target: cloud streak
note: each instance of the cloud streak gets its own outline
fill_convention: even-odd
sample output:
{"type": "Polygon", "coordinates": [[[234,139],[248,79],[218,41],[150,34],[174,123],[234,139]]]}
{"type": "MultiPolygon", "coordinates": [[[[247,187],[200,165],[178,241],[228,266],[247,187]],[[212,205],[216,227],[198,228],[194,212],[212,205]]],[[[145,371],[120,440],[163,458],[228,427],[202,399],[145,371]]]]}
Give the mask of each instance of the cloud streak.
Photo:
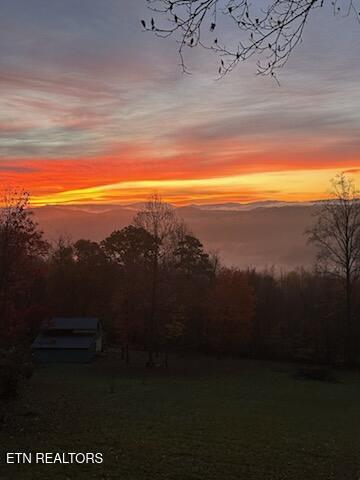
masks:
{"type": "Polygon", "coordinates": [[[21,185],[30,190],[36,201],[66,201],[90,200],[93,193],[96,201],[122,200],[125,196],[123,185],[128,185],[128,196],[141,198],[153,188],[163,189],[167,196],[180,202],[218,198],[239,200],[250,198],[306,198],[322,191],[328,173],[344,170],[356,173],[359,164],[360,88],[357,80],[360,69],[350,46],[360,35],[351,24],[345,35],[335,41],[325,27],[309,24],[308,37],[316,47],[315,54],[305,42],[283,74],[281,89],[267,79],[253,77],[251,64],[220,82],[214,82],[210,72],[211,60],[206,56],[193,58],[198,67],[191,76],[183,76],[177,66],[176,46],[141,33],[139,20],[145,13],[145,2],[88,0],[85,8],[82,0],[45,2],[18,0],[4,0],[3,14],[0,20],[0,36],[3,52],[0,63],[0,168],[2,183],[21,185]],[[292,190],[281,182],[281,171],[291,180],[292,190]],[[266,189],[267,180],[263,175],[277,179],[278,184],[266,189]],[[297,171],[303,183],[295,182],[289,173],[297,171]],[[212,182],[217,178],[226,179],[214,189],[212,182]],[[327,57],[330,46],[336,55],[327,57]],[[319,66],[317,59],[320,55],[325,61],[319,66]],[[136,182],[136,188],[129,187],[129,182],[136,182]],[[202,182],[193,188],[191,181],[202,182]],[[244,184],[245,179],[251,185],[251,189],[244,184]]]}

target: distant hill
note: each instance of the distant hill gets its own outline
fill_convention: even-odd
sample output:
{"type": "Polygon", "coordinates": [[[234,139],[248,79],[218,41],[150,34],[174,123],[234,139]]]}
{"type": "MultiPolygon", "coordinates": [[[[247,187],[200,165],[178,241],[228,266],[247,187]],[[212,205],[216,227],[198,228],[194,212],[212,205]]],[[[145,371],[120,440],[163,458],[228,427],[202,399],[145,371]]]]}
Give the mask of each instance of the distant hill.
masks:
{"type": "MultiPolygon", "coordinates": [[[[204,206],[193,205],[184,207],[178,207],[177,211],[193,232],[203,243],[208,250],[218,250],[224,263],[243,267],[252,266],[259,268],[274,266],[285,269],[311,265],[314,258],[314,248],[307,245],[304,231],[312,222],[311,214],[312,210],[311,204],[272,202],[249,204],[228,204],[204,206]]],[[[45,206],[34,210],[35,216],[47,238],[53,240],[61,235],[69,237],[74,240],[84,238],[100,241],[116,229],[119,229],[131,223],[134,214],[141,205],[137,204],[124,205],[45,206]]]]}
{"type": "Polygon", "coordinates": [[[232,211],[244,211],[253,210],[257,208],[267,208],[289,206],[308,206],[313,204],[315,202],[301,202],[303,203],[295,202],[287,202],[281,201],[272,200],[268,201],[261,201],[246,203],[227,203],[215,204],[199,205],[195,204],[190,206],[204,210],[216,210],[225,211],[223,210],[232,211]]]}

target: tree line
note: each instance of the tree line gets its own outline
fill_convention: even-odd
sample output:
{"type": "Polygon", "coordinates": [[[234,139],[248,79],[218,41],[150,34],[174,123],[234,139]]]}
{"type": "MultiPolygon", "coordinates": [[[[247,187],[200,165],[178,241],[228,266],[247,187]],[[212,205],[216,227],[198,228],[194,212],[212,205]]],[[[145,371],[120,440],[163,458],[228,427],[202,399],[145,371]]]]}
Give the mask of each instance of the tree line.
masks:
{"type": "Polygon", "coordinates": [[[333,363],[354,363],[358,360],[359,342],[359,319],[360,227],[359,199],[351,181],[342,175],[333,180],[333,197],[314,206],[314,223],[309,229],[307,238],[318,246],[318,262],[311,271],[301,270],[279,273],[274,270],[257,271],[252,269],[230,268],[222,265],[217,255],[208,252],[177,215],[174,209],[155,194],[135,216],[131,224],[113,232],[100,243],[84,239],[74,242],[62,237],[52,246],[45,240],[28,207],[28,195],[23,192],[8,194],[1,209],[0,232],[0,312],[1,346],[3,350],[28,346],[36,335],[43,320],[52,316],[98,316],[104,324],[108,345],[121,346],[124,360],[131,362],[131,349],[145,349],[148,353],[147,366],[151,366],[160,361],[167,365],[169,351],[200,351],[219,356],[233,355],[333,363]]]}

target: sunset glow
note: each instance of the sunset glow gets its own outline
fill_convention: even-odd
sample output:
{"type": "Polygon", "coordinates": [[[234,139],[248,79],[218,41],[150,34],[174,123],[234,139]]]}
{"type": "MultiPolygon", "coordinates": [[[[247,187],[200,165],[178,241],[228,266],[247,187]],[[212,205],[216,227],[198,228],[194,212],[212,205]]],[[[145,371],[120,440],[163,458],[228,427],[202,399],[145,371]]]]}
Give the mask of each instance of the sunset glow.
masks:
{"type": "MultiPolygon", "coordinates": [[[[144,2],[89,0],[87,11],[82,10],[79,2],[46,3],[35,0],[30,10],[27,2],[5,0],[0,36],[3,53],[0,62],[0,161],[1,187],[16,186],[30,191],[33,205],[73,203],[122,203],[142,201],[155,191],[174,204],[231,202],[246,202],[269,199],[295,201],[310,200],[326,197],[329,179],[339,172],[346,171],[358,182],[360,178],[359,134],[360,120],[360,87],[357,79],[360,68],[355,51],[349,48],[350,37],[331,38],[327,29],[317,29],[310,22],[306,41],[281,75],[280,89],[271,79],[254,77],[254,66],[251,62],[220,82],[214,80],[213,58],[195,52],[190,60],[193,67],[193,75],[183,75],[179,69],[175,45],[141,33],[140,20],[145,13],[144,2]],[[336,49],[336,58],[329,56],[336,49]]],[[[352,44],[360,37],[360,29],[349,20],[352,44]]],[[[343,20],[329,18],[330,25],[343,20]]]]}
{"type": "Polygon", "coordinates": [[[112,184],[98,185],[93,187],[74,189],[49,194],[32,195],[32,205],[82,203],[125,203],[146,200],[151,192],[161,192],[162,198],[174,204],[202,203],[239,202],[249,202],[270,198],[286,201],[313,200],[326,197],[328,185],[328,179],[336,176],[337,170],[325,170],[323,171],[301,171],[291,172],[287,171],[272,173],[263,173],[237,176],[210,178],[171,180],[142,180],[126,181],[112,184]],[[297,192],[297,188],[303,188],[304,184],[308,190],[297,192]],[[323,192],[319,195],[319,189],[323,192]]]}

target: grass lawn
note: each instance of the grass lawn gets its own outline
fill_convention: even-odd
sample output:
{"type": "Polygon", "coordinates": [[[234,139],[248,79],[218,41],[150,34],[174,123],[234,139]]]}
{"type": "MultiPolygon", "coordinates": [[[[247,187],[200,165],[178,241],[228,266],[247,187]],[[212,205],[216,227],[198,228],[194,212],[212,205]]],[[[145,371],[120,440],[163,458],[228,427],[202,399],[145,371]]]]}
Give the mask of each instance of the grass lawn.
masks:
{"type": "Polygon", "coordinates": [[[103,465],[1,465],[0,479],[30,479],[93,479],[145,480],[149,479],[198,480],[319,480],[323,479],[358,480],[360,471],[360,374],[343,372],[336,373],[337,383],[293,379],[293,374],[297,367],[293,365],[233,359],[218,360],[206,357],[172,358],[168,370],[147,371],[142,367],[145,359],[137,357],[133,365],[129,367],[109,356],[89,365],[39,365],[17,408],[16,425],[1,432],[1,451],[102,452],[105,459],[103,465]]]}

